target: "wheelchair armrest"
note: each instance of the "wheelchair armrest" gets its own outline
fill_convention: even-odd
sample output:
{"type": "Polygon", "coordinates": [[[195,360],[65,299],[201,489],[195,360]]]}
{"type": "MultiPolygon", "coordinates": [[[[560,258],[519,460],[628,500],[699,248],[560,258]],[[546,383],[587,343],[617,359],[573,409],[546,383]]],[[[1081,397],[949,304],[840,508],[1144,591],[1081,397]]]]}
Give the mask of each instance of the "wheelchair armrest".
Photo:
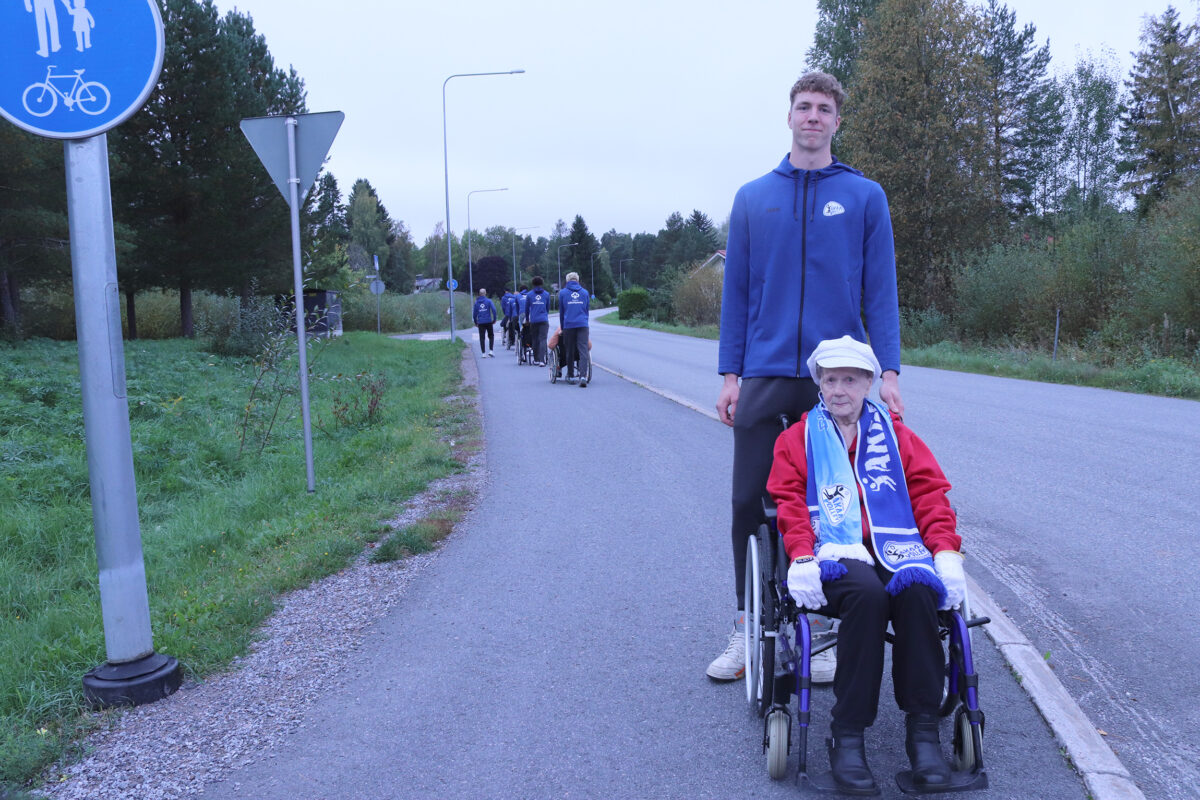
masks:
{"type": "Polygon", "coordinates": [[[763,498],[763,510],[765,519],[773,526],[777,518],[777,508],[774,502],[768,498],[763,498]]]}

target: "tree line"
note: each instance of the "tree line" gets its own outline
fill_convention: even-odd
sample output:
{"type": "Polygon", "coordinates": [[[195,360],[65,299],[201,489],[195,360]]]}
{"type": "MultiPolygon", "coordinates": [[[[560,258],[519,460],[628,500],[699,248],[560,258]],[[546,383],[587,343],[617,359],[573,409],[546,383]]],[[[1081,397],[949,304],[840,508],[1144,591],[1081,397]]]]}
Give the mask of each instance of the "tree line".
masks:
{"type": "Polygon", "coordinates": [[[1068,72],[1051,75],[1049,45],[999,0],[973,4],[960,0],[818,0],[819,20],[808,64],[836,75],[849,92],[834,152],[886,188],[894,224],[901,302],[909,320],[934,321],[972,339],[1046,339],[1060,322],[1063,332],[1084,344],[1131,344],[1150,335],[1156,352],[1198,360],[1200,256],[1189,243],[1200,230],[1200,47],[1200,28],[1184,22],[1172,5],[1146,21],[1132,70],[1122,79],[1111,56],[1084,54],[1068,72]]]}

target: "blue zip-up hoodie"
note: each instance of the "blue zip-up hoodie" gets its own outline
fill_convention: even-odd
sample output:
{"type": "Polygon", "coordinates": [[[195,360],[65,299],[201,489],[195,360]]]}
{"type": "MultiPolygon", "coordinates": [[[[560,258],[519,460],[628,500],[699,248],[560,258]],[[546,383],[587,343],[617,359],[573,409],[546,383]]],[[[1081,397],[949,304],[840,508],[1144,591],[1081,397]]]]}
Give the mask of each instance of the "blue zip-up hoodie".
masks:
{"type": "Polygon", "coordinates": [[[501,299],[501,311],[504,317],[509,317],[513,315],[513,308],[512,308],[514,297],[510,291],[506,291],[501,299]]]}
{"type": "Polygon", "coordinates": [[[728,236],[722,302],[718,373],[753,377],[808,377],[807,358],[820,341],[848,335],[867,342],[862,318],[871,334],[870,343],[883,369],[900,371],[900,348],[896,269],[891,221],[884,189],[853,168],[836,160],[821,170],[799,170],[785,157],[775,170],[741,187],[734,199],[728,236]]]}
{"type": "Polygon", "coordinates": [[[536,287],[530,291],[527,300],[527,307],[528,321],[531,323],[548,323],[549,319],[548,314],[549,302],[551,294],[542,287],[536,287]]]}
{"type": "Polygon", "coordinates": [[[485,297],[478,297],[473,306],[472,314],[475,325],[493,323],[496,318],[496,310],[492,301],[485,297]]]}
{"type": "Polygon", "coordinates": [[[588,311],[590,303],[590,294],[576,281],[569,281],[559,293],[559,325],[563,330],[575,328],[584,328],[589,326],[588,311]]]}

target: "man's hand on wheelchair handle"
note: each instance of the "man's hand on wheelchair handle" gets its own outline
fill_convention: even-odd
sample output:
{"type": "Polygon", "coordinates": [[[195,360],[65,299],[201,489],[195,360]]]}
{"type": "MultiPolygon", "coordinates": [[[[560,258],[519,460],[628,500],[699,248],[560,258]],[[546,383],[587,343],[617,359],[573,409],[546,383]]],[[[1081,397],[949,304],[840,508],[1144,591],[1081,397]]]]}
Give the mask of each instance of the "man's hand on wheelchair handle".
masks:
{"type": "Polygon", "coordinates": [[[788,589],[790,594],[801,607],[816,610],[825,606],[827,602],[823,592],[820,574],[820,566],[816,559],[793,562],[789,568],[787,576],[788,589]]]}
{"type": "Polygon", "coordinates": [[[966,592],[965,576],[962,565],[962,556],[959,552],[946,550],[936,554],[934,558],[935,569],[946,590],[946,600],[942,606],[943,610],[956,608],[962,603],[966,592]]]}

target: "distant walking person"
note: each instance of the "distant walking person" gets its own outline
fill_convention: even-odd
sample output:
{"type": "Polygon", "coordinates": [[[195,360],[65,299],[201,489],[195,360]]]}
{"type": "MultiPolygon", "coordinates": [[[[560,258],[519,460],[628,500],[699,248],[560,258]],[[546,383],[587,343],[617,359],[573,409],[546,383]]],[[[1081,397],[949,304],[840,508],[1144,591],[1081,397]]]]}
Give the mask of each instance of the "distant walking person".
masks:
{"type": "Polygon", "coordinates": [[[90,36],[91,29],[95,27],[95,22],[90,12],[86,10],[85,5],[86,0],[74,0],[75,6],[71,6],[69,0],[62,0],[63,4],[74,19],[72,29],[76,36],[77,45],[76,49],[80,52],[91,47],[90,36]]]}
{"type": "Polygon", "coordinates": [[[536,366],[546,367],[549,318],[548,313],[551,294],[543,288],[543,280],[541,276],[535,276],[532,282],[534,287],[529,293],[527,299],[527,311],[528,321],[530,326],[534,352],[534,362],[536,366]]]}
{"type": "Polygon", "coordinates": [[[586,387],[589,370],[589,314],[590,294],[579,284],[579,275],[575,272],[569,272],[566,277],[566,285],[559,293],[559,321],[563,334],[563,350],[568,372],[568,379],[574,377],[574,365],[577,359],[581,387],[586,387]]]}
{"type": "Polygon", "coordinates": [[[481,352],[484,357],[494,357],[494,323],[496,319],[496,309],[494,304],[486,295],[486,288],[481,288],[478,293],[479,297],[475,300],[472,310],[473,320],[478,329],[481,352]]]}
{"type": "Polygon", "coordinates": [[[58,14],[53,0],[24,0],[26,11],[34,13],[36,22],[39,45],[37,52],[39,56],[48,57],[51,52],[58,52],[61,48],[58,29],[58,14]]]}

